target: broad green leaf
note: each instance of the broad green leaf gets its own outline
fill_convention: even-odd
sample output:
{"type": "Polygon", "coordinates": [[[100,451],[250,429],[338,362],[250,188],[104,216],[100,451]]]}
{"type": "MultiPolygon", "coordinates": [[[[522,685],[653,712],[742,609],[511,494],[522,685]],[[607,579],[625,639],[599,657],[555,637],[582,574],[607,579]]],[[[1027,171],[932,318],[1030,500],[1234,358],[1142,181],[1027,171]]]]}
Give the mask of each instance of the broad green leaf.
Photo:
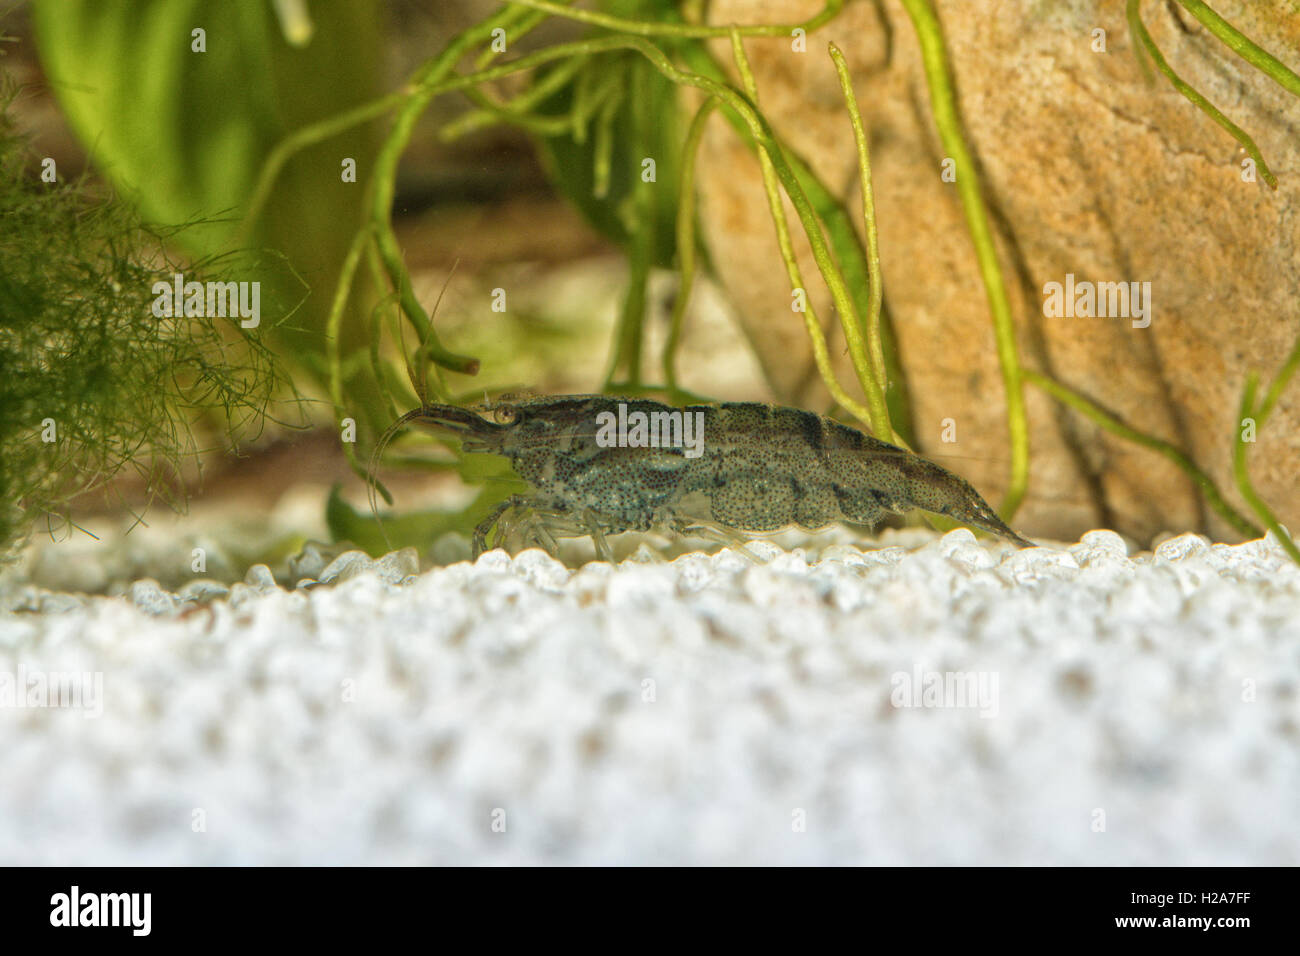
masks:
{"type": "MultiPolygon", "coordinates": [[[[635,230],[653,229],[652,263],[666,268],[673,265],[681,143],[683,135],[677,88],[637,53],[597,56],[568,84],[542,104],[540,112],[555,115],[572,111],[579,86],[585,83],[589,92],[613,81],[616,102],[608,132],[609,152],[609,181],[604,195],[598,195],[596,171],[602,141],[600,108],[584,130],[539,139],[543,162],[552,181],[601,232],[626,245],[635,230]],[[632,194],[641,183],[644,160],[655,161],[651,222],[638,221],[633,210],[632,194]]],[[[651,21],[679,20],[672,0],[608,0],[600,5],[606,12],[627,18],[651,21]]]]}
{"type": "MultiPolygon", "coordinates": [[[[155,223],[169,226],[199,220],[176,238],[191,255],[204,256],[224,250],[234,234],[256,178],[269,151],[288,133],[380,94],[380,21],[374,0],[313,4],[308,8],[314,28],[305,46],[291,46],[270,0],[37,0],[32,11],[43,68],[68,120],[98,168],[155,223]],[[196,30],[202,30],[204,52],[196,52],[196,30]]],[[[252,245],[282,254],[288,262],[264,277],[284,304],[282,318],[309,287],[309,296],[290,321],[288,340],[295,350],[324,353],[323,324],[334,282],[354,225],[360,223],[362,191],[376,144],[377,126],[355,128],[298,154],[282,171],[252,245]],[[343,183],[340,173],[345,156],[357,160],[359,183],[343,183]]],[[[365,347],[361,322],[346,324],[345,351],[365,347]]]]}

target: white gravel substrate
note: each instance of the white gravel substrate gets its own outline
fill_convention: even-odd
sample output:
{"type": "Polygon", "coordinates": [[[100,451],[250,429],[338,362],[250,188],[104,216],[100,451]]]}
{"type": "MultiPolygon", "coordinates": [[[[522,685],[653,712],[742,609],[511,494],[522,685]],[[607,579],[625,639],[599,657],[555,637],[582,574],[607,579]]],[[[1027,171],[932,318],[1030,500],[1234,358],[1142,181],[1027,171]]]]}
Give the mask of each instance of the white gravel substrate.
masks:
{"type": "Polygon", "coordinates": [[[1300,573],[1273,540],[1224,547],[1187,534],[1130,559],[1119,536],[1099,530],[1072,547],[1017,550],[957,530],[913,549],[829,546],[817,556],[756,543],[766,562],[756,565],[729,551],[656,563],[590,564],[574,572],[537,550],[510,559],[500,552],[414,576],[413,553],[392,554],[378,569],[345,557],[316,589],[281,590],[261,568],[223,597],[203,600],[195,585],[178,598],[145,581],[123,598],[82,598],[27,588],[11,594],[0,617],[0,675],[76,671],[102,674],[102,713],[26,706],[0,708],[0,862],[49,864],[452,863],[860,863],[1295,864],[1300,862],[1300,573]],[[897,707],[910,682],[931,672],[970,675],[989,695],[978,701],[949,696],[897,707]]]}

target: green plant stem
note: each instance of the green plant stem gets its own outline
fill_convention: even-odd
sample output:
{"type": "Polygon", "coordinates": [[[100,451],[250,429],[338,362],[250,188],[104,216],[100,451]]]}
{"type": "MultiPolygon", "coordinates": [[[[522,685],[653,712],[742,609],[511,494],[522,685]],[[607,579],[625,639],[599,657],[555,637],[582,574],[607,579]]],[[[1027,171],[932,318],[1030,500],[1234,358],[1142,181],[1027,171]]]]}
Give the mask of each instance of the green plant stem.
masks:
{"type": "MultiPolygon", "coordinates": [[[[468,133],[497,122],[545,124],[543,128],[527,127],[532,131],[548,136],[564,132],[573,121],[570,115],[559,117],[538,117],[528,115],[528,111],[570,81],[589,62],[587,57],[575,57],[558,66],[514,98],[504,103],[495,103],[480,91],[477,95],[482,97],[482,109],[465,113],[443,127],[438,136],[445,142],[450,142],[468,133]],[[559,123],[557,127],[551,128],[552,123],[559,123]]],[[[476,91],[467,90],[466,94],[473,98],[476,91]]]]}
{"type": "MultiPolygon", "coordinates": [[[[781,198],[779,181],[772,158],[766,150],[760,150],[758,156],[770,213],[776,228],[778,243],[791,285],[794,290],[805,290],[803,316],[812,347],[815,363],[827,389],[838,404],[865,424],[882,440],[889,440],[893,434],[883,396],[883,391],[873,379],[866,362],[858,370],[866,396],[876,400],[866,407],[848,394],[836,377],[820,320],[807,296],[805,283],[795,255],[788,224],[781,198]]],[[[756,108],[758,100],[755,79],[738,32],[732,32],[733,57],[745,92],[756,108]]]]}
{"type": "Polygon", "coordinates": [[[478,359],[454,354],[442,347],[428,315],[414,294],[391,221],[391,212],[395,193],[397,164],[408,143],[415,123],[435,94],[432,90],[440,77],[451,70],[459,56],[475,42],[474,33],[486,25],[481,25],[462,34],[434,61],[443,64],[444,70],[431,70],[425,83],[406,101],[376,158],[373,182],[374,186],[370,217],[374,229],[376,244],[390,282],[397,294],[402,311],[423,341],[427,333],[428,354],[432,360],[449,369],[467,374],[475,374],[479,366],[478,359]]]}
{"type": "MultiPolygon", "coordinates": [[[[403,91],[385,96],[357,107],[345,114],[301,128],[281,141],[264,165],[254,192],[255,201],[249,204],[251,212],[256,212],[264,202],[285,162],[297,151],[400,106],[415,117],[437,95],[466,89],[519,72],[535,68],[555,60],[630,48],[631,39],[607,37],[596,40],[586,40],[552,46],[501,66],[485,68],[469,74],[442,79],[450,69],[435,73],[425,66],[420,72],[421,80],[412,80],[403,91]],[[418,96],[420,109],[411,107],[418,96]]],[[[410,129],[395,127],[389,138],[400,132],[406,137],[397,148],[399,152],[409,139],[410,129]]],[[[455,63],[456,56],[447,57],[445,51],[435,60],[455,63]]],[[[493,19],[473,29],[492,29],[493,19]]],[[[391,182],[386,192],[391,196],[394,188],[391,182]]],[[[463,34],[453,44],[465,39],[463,34]]],[[[461,46],[473,45],[471,41],[461,46]]]]}
{"type": "MultiPolygon", "coordinates": [[[[371,238],[370,229],[364,227],[356,233],[341,264],[340,273],[342,280],[337,285],[326,322],[326,345],[328,369],[328,386],[336,417],[341,418],[345,415],[343,399],[341,361],[339,347],[342,321],[356,268],[371,238]]],[[[356,464],[354,452],[344,443],[349,462],[356,464]]]]}
{"type": "MultiPolygon", "coordinates": [[[[1286,530],[1282,528],[1272,511],[1255,490],[1251,481],[1246,457],[1247,443],[1239,432],[1233,449],[1233,468],[1235,480],[1240,494],[1257,516],[1274,535],[1296,564],[1300,564],[1300,551],[1286,530]]],[[[1251,417],[1258,381],[1257,373],[1251,372],[1247,377],[1239,410],[1238,421],[1251,417]]],[[[1259,413],[1255,412],[1257,431],[1259,424],[1259,413]]]]}
{"type": "MultiPolygon", "coordinates": [[[[1239,431],[1234,447],[1233,460],[1234,476],[1240,493],[1257,516],[1274,534],[1293,560],[1300,564],[1300,553],[1291,537],[1278,521],[1272,511],[1255,490],[1251,481],[1247,461],[1247,442],[1239,431]]],[[[1254,409],[1254,401],[1258,386],[1258,377],[1253,371],[1248,375],[1239,412],[1239,423],[1250,417],[1254,418],[1257,436],[1278,402],[1281,394],[1300,366],[1300,338],[1298,338],[1291,351],[1266,393],[1264,401],[1254,409]]]]}
{"type": "Polygon", "coordinates": [[[853,131],[858,154],[862,193],[863,215],[867,245],[870,301],[866,324],[867,338],[877,380],[884,386],[888,382],[880,330],[880,320],[883,303],[883,291],[868,141],[846,61],[838,47],[830,43],[829,52],[837,71],[853,131]]]}
{"type": "Polygon", "coordinates": [[[1300,366],[1300,338],[1299,336],[1291,351],[1267,392],[1256,416],[1257,426],[1262,427],[1265,421],[1271,413],[1283,391],[1300,366]]]}
{"type": "MultiPolygon", "coordinates": [[[[403,327],[395,293],[391,292],[380,298],[371,312],[371,342],[372,368],[382,393],[386,395],[390,404],[390,420],[397,418],[397,409],[393,408],[394,396],[400,397],[402,408],[409,408],[412,403],[400,389],[410,387],[410,359],[402,341],[401,331],[403,327]],[[379,354],[384,330],[383,319],[390,308],[395,311],[388,315],[390,333],[393,340],[402,343],[401,355],[408,371],[405,383],[389,363],[381,362],[379,354]],[[393,381],[399,384],[394,388],[393,381]]],[[[367,244],[367,263],[374,288],[383,290],[387,285],[384,268],[375,246],[372,242],[367,244]]],[[[435,390],[441,396],[445,394],[439,375],[435,390]]],[[[426,400],[411,391],[411,397],[416,404],[426,400]]]]}
{"type": "Polygon", "coordinates": [[[576,143],[582,144],[586,143],[588,127],[593,119],[598,117],[603,111],[617,108],[617,103],[621,98],[621,88],[625,78],[622,66],[616,63],[599,71],[588,70],[579,79],[576,86],[571,114],[571,134],[576,143]],[[615,101],[615,106],[610,105],[611,100],[615,101]]]}
{"type": "Polygon", "coordinates": [[[1182,451],[1168,442],[1136,430],[1088,399],[1064,385],[1033,370],[1023,369],[1022,374],[1024,379],[1047,393],[1059,402],[1079,412],[1102,427],[1124,439],[1158,452],[1182,470],[1201,491],[1210,507],[1235,529],[1246,537],[1259,537],[1263,532],[1228,504],[1211,478],[1182,451]]]}
{"type": "Polygon", "coordinates": [[[536,135],[548,137],[566,133],[572,124],[569,114],[543,115],[517,111],[507,108],[482,91],[471,89],[463,92],[479,109],[464,114],[439,132],[439,140],[449,143],[473,130],[497,123],[510,123],[536,135]]]}
{"type": "Polygon", "coordinates": [[[680,23],[656,23],[627,19],[595,11],[568,8],[547,0],[506,0],[510,4],[529,8],[634,36],[692,38],[727,37],[732,29],[738,30],[742,36],[789,36],[794,29],[802,29],[806,32],[811,32],[836,17],[842,10],[845,0],[828,0],[818,14],[803,23],[786,25],[760,25],[736,27],[695,25],[680,23]]]}
{"type": "MultiPolygon", "coordinates": [[[[382,397],[388,404],[388,420],[394,420],[399,414],[393,399],[393,392],[386,379],[385,372],[388,367],[381,357],[381,351],[383,336],[383,314],[395,302],[387,297],[378,297],[369,314],[369,352],[372,374],[382,397]]],[[[377,290],[383,289],[386,284],[382,267],[373,243],[366,243],[366,259],[373,288],[377,290]]]]}
{"type": "MultiPolygon", "coordinates": [[[[868,293],[870,285],[867,255],[852,218],[842,204],[793,151],[783,147],[783,152],[797,180],[807,196],[816,216],[824,225],[826,235],[848,287],[853,290],[863,313],[870,310],[868,293]]],[[[892,336],[883,336],[889,370],[886,398],[896,442],[905,446],[910,442],[910,414],[902,366],[892,336]]],[[[696,72],[718,81],[726,78],[700,42],[683,45],[682,56],[696,72]]],[[[762,149],[748,137],[748,128],[737,114],[728,110],[722,113],[747,148],[761,156],[762,149]]],[[[888,325],[882,321],[882,331],[888,331],[888,325]]]]}
{"type": "Polygon", "coordinates": [[[676,243],[680,282],[662,355],[662,371],[670,394],[676,396],[679,391],[676,369],[676,355],[681,337],[684,320],[696,273],[695,221],[696,217],[695,172],[699,145],[709,117],[717,107],[717,99],[708,96],[697,111],[688,129],[683,148],[676,221],[676,243]]]}
{"type": "Polygon", "coordinates": [[[262,167],[234,242],[236,246],[246,245],[266,203],[276,180],[290,158],[299,151],[355,127],[376,119],[406,102],[410,92],[400,91],[365,103],[337,115],[301,128],[285,137],[272,149],[262,167]]]}
{"type": "Polygon", "coordinates": [[[1029,441],[1021,371],[1009,301],[973,159],[965,143],[957,110],[955,94],[949,73],[940,25],[928,0],[901,0],[917,32],[930,93],[933,113],[946,155],[955,161],[957,169],[957,186],[991,310],[997,351],[1004,385],[1011,453],[1009,484],[1000,509],[1003,519],[1010,522],[1027,492],[1029,469],[1029,441]]]}
{"type": "Polygon", "coordinates": [[[1293,95],[1300,96],[1300,76],[1279,61],[1248,38],[1201,0],[1176,0],[1212,33],[1237,54],[1268,76],[1293,95]]]}
{"type": "MultiPolygon", "coordinates": [[[[654,216],[654,183],[645,180],[643,172],[638,171],[624,218],[630,239],[628,253],[630,268],[628,286],[617,332],[615,349],[605,387],[615,379],[620,368],[626,370],[627,382],[635,386],[640,384],[646,300],[655,239],[654,216]]],[[[632,155],[645,157],[654,118],[648,115],[650,101],[647,87],[653,75],[648,65],[636,60],[631,69],[629,106],[631,110],[632,155]]]]}
{"type": "Polygon", "coordinates": [[[493,16],[465,30],[417,72],[412,82],[413,90],[403,104],[375,160],[371,217],[377,248],[404,314],[415,328],[423,344],[422,350],[429,360],[447,369],[467,374],[476,374],[480,365],[477,359],[449,352],[442,346],[427,314],[414,294],[391,221],[398,163],[409,142],[416,121],[434,97],[441,92],[441,84],[466,52],[477,44],[487,41],[496,29],[507,29],[529,19],[527,11],[507,6],[493,16]]]}
{"type": "Polygon", "coordinates": [[[1254,161],[1264,181],[1273,189],[1278,189],[1278,183],[1252,138],[1195,89],[1183,80],[1169,65],[1147,30],[1140,16],[1140,0],[1127,0],[1127,19],[1136,45],[1145,50],[1157,68],[1178,91],[1236,139],[1254,161]]]}
{"type": "MultiPolygon", "coordinates": [[[[631,40],[630,45],[648,59],[672,82],[698,88],[714,96],[742,117],[755,141],[770,158],[781,184],[800,218],[816,261],[838,309],[846,339],[865,394],[879,396],[882,390],[873,388],[869,362],[864,361],[865,347],[856,307],[832,258],[811,205],[778,144],[769,123],[752,105],[748,99],[732,88],[706,77],[677,69],[660,50],[645,41],[631,40]]],[[[873,398],[871,428],[883,437],[893,434],[882,397],[877,405],[873,398]]]]}
{"type": "Polygon", "coordinates": [[[391,421],[400,414],[393,402],[391,393],[384,378],[384,362],[381,355],[383,324],[382,312],[391,304],[381,299],[371,309],[368,318],[368,328],[369,336],[367,352],[370,364],[370,370],[382,399],[387,404],[386,418],[391,421]]]}
{"type": "MultiPolygon", "coordinates": [[[[404,313],[422,336],[428,327],[428,317],[413,294],[389,220],[395,185],[396,164],[410,137],[415,120],[436,95],[470,87],[563,58],[622,49],[636,50],[672,81],[712,92],[739,114],[756,138],[756,143],[773,158],[777,174],[795,206],[809,238],[815,256],[839,309],[851,350],[861,345],[854,305],[834,267],[808,199],[780,151],[768,124],[733,90],[709,78],[679,71],[659,49],[637,38],[611,37],[562,44],[528,55],[503,66],[486,68],[464,76],[446,77],[466,50],[490,37],[492,30],[518,21],[518,9],[510,7],[459,35],[421,70],[399,98],[401,110],[376,160],[374,177],[377,184],[371,210],[376,245],[404,313]]],[[[435,334],[428,336],[428,352],[435,363],[452,370],[471,373],[477,370],[476,359],[452,354],[442,347],[435,334]]],[[[317,124],[299,131],[282,145],[285,158],[304,145],[347,127],[336,118],[327,124],[317,124]]],[[[377,115],[393,107],[394,97],[386,97],[353,111],[358,115],[377,115]]],[[[842,4],[830,2],[821,17],[807,22],[809,30],[834,15],[842,4]]],[[[783,28],[760,27],[741,31],[758,35],[779,35],[788,32],[783,28]]],[[[576,13],[565,8],[548,5],[547,10],[563,16],[576,13]]],[[[264,169],[263,178],[268,191],[276,169],[264,169]]],[[[703,35],[721,35],[709,29],[703,35]]],[[[352,123],[364,121],[353,116],[352,123]]]]}
{"type": "MultiPolygon", "coordinates": [[[[529,33],[547,19],[548,14],[535,10],[518,9],[512,12],[516,14],[515,18],[506,26],[513,28],[513,37],[516,41],[529,33]]],[[[482,69],[500,54],[489,42],[474,60],[475,69],[482,69]]],[[[563,0],[570,3],[574,0],[563,0]]]]}
{"type": "MultiPolygon", "coordinates": [[[[865,346],[855,305],[831,257],[812,206],[778,145],[769,124],[739,92],[710,78],[678,69],[659,48],[637,37],[604,37],[557,45],[522,57],[512,63],[437,82],[435,92],[447,92],[495,79],[558,59],[579,54],[591,54],[624,49],[637,51],[671,81],[700,89],[718,99],[742,118],[755,142],[771,158],[777,175],[798,214],[817,262],[838,309],[851,353],[865,356],[865,346]]],[[[870,426],[884,436],[892,434],[886,408],[870,426]]],[[[867,378],[863,390],[870,395],[870,362],[860,361],[854,364],[867,378]]]]}
{"type": "MultiPolygon", "coordinates": [[[[366,225],[357,232],[340,266],[340,276],[327,318],[326,327],[326,354],[329,395],[335,411],[336,426],[341,426],[342,419],[346,417],[343,396],[343,368],[339,349],[343,317],[350,294],[355,273],[362,255],[373,249],[371,229],[366,225]]],[[[345,457],[352,471],[363,479],[369,480],[370,476],[366,467],[357,457],[353,443],[341,442],[345,457]]],[[[376,374],[378,388],[383,395],[384,385],[381,377],[376,374]]]]}
{"type": "Polygon", "coordinates": [[[593,183],[592,190],[594,198],[602,200],[607,197],[610,183],[613,148],[613,125],[622,97],[616,94],[616,88],[610,87],[601,105],[599,113],[595,118],[595,137],[593,143],[593,183]]]}

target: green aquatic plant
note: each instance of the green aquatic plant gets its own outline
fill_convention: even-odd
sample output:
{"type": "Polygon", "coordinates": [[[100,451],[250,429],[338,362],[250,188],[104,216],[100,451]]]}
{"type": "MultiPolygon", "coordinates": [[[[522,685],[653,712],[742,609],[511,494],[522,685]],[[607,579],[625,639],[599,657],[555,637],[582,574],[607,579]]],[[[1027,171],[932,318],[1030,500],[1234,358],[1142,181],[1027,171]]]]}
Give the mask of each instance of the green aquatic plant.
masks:
{"type": "Polygon", "coordinates": [[[917,34],[930,93],[932,112],[946,155],[954,159],[957,171],[956,183],[989,303],[999,364],[1002,371],[1011,455],[1009,484],[999,511],[1005,520],[1012,520],[1029,486],[1029,446],[1027,417],[1023,397],[1021,368],[1006,286],[993,241],[993,235],[977,169],[965,141],[940,26],[929,0],[902,0],[917,34]]]}
{"type": "MultiPolygon", "coordinates": [[[[1178,91],[1236,139],[1254,162],[1265,182],[1275,190],[1278,185],[1277,180],[1252,137],[1225,115],[1202,94],[1180,77],[1168,63],[1141,19],[1140,0],[1127,0],[1126,13],[1138,60],[1149,73],[1149,68],[1143,56],[1147,56],[1178,91]]],[[[1202,0],[1176,0],[1213,34],[1241,57],[1294,95],[1300,96],[1300,77],[1222,18],[1202,0]]]]}
{"type": "MultiPolygon", "coordinates": [[[[630,279],[612,349],[605,389],[630,394],[664,393],[676,400],[691,398],[676,379],[674,356],[700,255],[695,228],[694,163],[706,115],[718,111],[759,158],[773,221],[792,287],[803,287],[782,205],[788,197],[832,296],[862,397],[856,397],[835,379],[821,325],[812,314],[804,314],[818,370],[837,405],[880,437],[906,443],[910,433],[903,366],[882,303],[866,133],[854,102],[843,55],[833,52],[857,146],[864,196],[865,247],[854,226],[854,218],[777,135],[763,114],[742,41],[745,37],[790,37],[800,30],[809,34],[841,13],[844,0],[832,0],[803,24],[710,25],[702,22],[701,5],[660,0],[606,0],[590,10],[554,0],[508,0],[498,12],[463,32],[415,73],[402,90],[297,132],[278,147],[259,179],[253,209],[270,191],[280,169],[295,151],[382,115],[396,112],[368,192],[369,217],[356,234],[351,267],[340,277],[334,300],[345,302],[361,255],[376,263],[390,300],[420,336],[416,360],[433,396],[444,399],[449,392],[442,372],[473,373],[477,360],[444,349],[415,296],[390,224],[397,160],[407,145],[416,119],[436,97],[461,91],[476,106],[442,131],[448,140],[491,124],[512,124],[536,137],[558,186],[628,252],[630,279]],[[647,273],[670,258],[680,270],[679,290],[661,363],[663,383],[645,382],[641,370],[647,273]],[[502,61],[494,38],[507,37],[511,46],[551,17],[584,23],[593,32],[579,40],[549,46],[502,61]],[[663,113],[663,92],[690,87],[705,97],[692,121],[654,123],[649,112],[663,113]],[[667,157],[670,174],[651,192],[629,176],[630,156],[667,157]],[[740,85],[731,83],[703,41],[728,37],[740,85]],[[531,83],[507,99],[493,92],[493,83],[518,74],[532,75],[531,83]],[[465,58],[472,57],[472,70],[457,72],[465,58]]],[[[1229,505],[1204,470],[1174,444],[1142,434],[1067,386],[1021,367],[1008,297],[978,168],[965,138],[941,27],[930,0],[902,0],[920,47],[934,122],[945,151],[962,171],[957,187],[990,308],[991,325],[1006,398],[1010,472],[1000,515],[1010,521],[1027,492],[1031,461],[1023,386],[1027,382],[1118,435],[1167,456],[1191,477],[1209,505],[1243,535],[1260,530],[1229,505]]],[[[1292,92],[1300,92],[1300,78],[1198,0],[1177,1],[1237,54],[1292,92]]],[[[1271,185],[1276,179],[1250,138],[1172,71],[1142,25],[1138,0],[1129,0],[1128,17],[1137,53],[1148,56],[1182,93],[1239,139],[1271,185]]],[[[1276,526],[1250,487],[1243,465],[1234,471],[1243,497],[1267,526],[1276,526]]],[[[390,370],[377,375],[392,402],[402,376],[390,370]]],[[[332,381],[341,382],[341,356],[331,355],[332,381]]],[[[334,389],[340,415],[352,399],[334,389]]],[[[1274,399],[1286,377],[1280,374],[1269,393],[1274,399]]],[[[382,333],[372,317],[371,342],[382,333]]]]}
{"type": "Polygon", "coordinates": [[[1251,371],[1247,376],[1240,405],[1238,417],[1241,429],[1233,449],[1233,472],[1240,494],[1261,521],[1274,535],[1293,560],[1300,564],[1300,550],[1288,532],[1280,524],[1270,508],[1255,490],[1251,481],[1246,456],[1251,439],[1249,425],[1253,423],[1255,432],[1262,427],[1272,411],[1281,392],[1300,366],[1300,341],[1299,339],[1259,404],[1255,402],[1259,382],[1257,373],[1251,371]]]}
{"type": "MultiPolygon", "coordinates": [[[[311,149],[296,151],[273,191],[259,197],[257,215],[244,216],[256,176],[276,144],[298,127],[346,112],[382,90],[380,0],[285,5],[267,0],[34,0],[28,5],[34,44],[40,58],[42,80],[94,168],[149,225],[166,232],[177,251],[197,260],[249,248],[274,249],[279,256],[241,266],[266,294],[297,305],[293,321],[279,324],[266,338],[305,389],[316,390],[326,379],[326,320],[334,283],[351,238],[349,226],[359,220],[363,192],[350,168],[370,169],[375,153],[378,124],[347,122],[311,149]]],[[[348,390],[358,398],[352,410],[363,428],[382,429],[383,405],[366,363],[347,367],[348,390]]],[[[367,342],[362,318],[377,297],[365,272],[346,305],[342,353],[364,352],[367,342]]]]}
{"type": "Polygon", "coordinates": [[[131,206],[82,184],[63,181],[51,159],[39,164],[7,122],[9,104],[19,91],[6,80],[0,101],[0,327],[0,554],[8,555],[32,528],[58,535],[76,527],[75,513],[93,491],[108,493],[125,477],[154,499],[179,508],[185,499],[185,472],[210,443],[227,446],[260,430],[276,380],[272,355],[258,337],[266,329],[243,329],[239,315],[224,319],[158,315],[156,283],[170,284],[178,272],[190,281],[237,279],[240,275],[238,256],[181,262],[169,253],[171,234],[143,226],[131,206]]]}

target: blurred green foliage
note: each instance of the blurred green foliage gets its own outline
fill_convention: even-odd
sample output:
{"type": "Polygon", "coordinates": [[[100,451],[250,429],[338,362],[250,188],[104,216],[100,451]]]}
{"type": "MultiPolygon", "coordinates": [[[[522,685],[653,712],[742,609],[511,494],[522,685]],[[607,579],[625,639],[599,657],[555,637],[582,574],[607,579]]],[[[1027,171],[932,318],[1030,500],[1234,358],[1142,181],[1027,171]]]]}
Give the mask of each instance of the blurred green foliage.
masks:
{"type": "MultiPolygon", "coordinates": [[[[252,330],[241,329],[238,319],[164,318],[154,314],[154,283],[182,269],[188,280],[225,279],[259,265],[243,256],[207,257],[182,264],[168,259],[167,243],[181,234],[143,227],[134,208],[113,198],[96,197],[80,183],[38,181],[23,142],[7,130],[7,115],[0,117],[0,367],[0,554],[8,555],[33,525],[56,534],[72,526],[71,512],[80,494],[107,487],[123,471],[135,473],[150,496],[179,506],[183,501],[182,468],[210,443],[221,445],[258,432],[277,379],[271,354],[252,330]],[[194,427],[198,418],[220,423],[227,436],[220,439],[213,429],[194,427]]],[[[13,90],[0,88],[0,114],[6,112],[13,90]]],[[[272,297],[261,304],[269,316],[280,309],[272,297]]]]}
{"type": "Polygon", "coordinates": [[[351,543],[375,557],[403,547],[412,546],[424,551],[446,533],[458,533],[468,538],[479,523],[506,497],[525,492],[528,486],[514,474],[505,458],[484,454],[461,454],[454,463],[447,466],[457,471],[466,484],[480,487],[479,492],[468,506],[458,511],[436,510],[404,512],[386,516],[381,520],[374,514],[357,510],[343,500],[337,485],[331,490],[326,509],[327,525],[334,541],[351,543]]]}
{"type": "MultiPolygon", "coordinates": [[[[381,18],[375,0],[312,4],[313,29],[306,43],[296,47],[285,34],[300,40],[292,25],[278,23],[272,0],[37,0],[32,7],[38,48],[44,70],[68,120],[97,167],[126,196],[132,197],[148,222],[165,227],[197,223],[174,239],[187,254],[201,257],[230,249],[258,172],[271,149],[291,131],[373,98],[382,84],[381,18]],[[202,30],[204,52],[196,52],[195,30],[202,30]]],[[[378,126],[373,122],[345,131],[296,155],[278,181],[261,218],[238,245],[275,250],[285,256],[294,273],[240,276],[272,285],[286,296],[301,297],[304,282],[310,293],[291,321],[276,330],[290,357],[323,375],[325,347],[324,326],[334,282],[354,228],[361,221],[364,181],[377,144],[378,126]],[[358,182],[342,181],[343,159],[356,159],[358,182]]],[[[344,354],[367,347],[362,322],[344,323],[344,354]]],[[[352,312],[368,308],[370,286],[362,283],[354,290],[352,312]]],[[[363,394],[374,393],[367,366],[359,365],[354,386],[363,394]]]]}
{"type": "Polygon", "coordinates": [[[577,110],[576,97],[597,98],[595,103],[584,103],[580,113],[595,110],[581,126],[559,135],[539,138],[540,152],[549,179],[598,230],[627,248],[643,230],[650,232],[651,264],[666,269],[674,266],[676,217],[683,133],[676,87],[635,53],[596,59],[542,106],[547,113],[572,114],[577,110]],[[655,184],[647,191],[651,200],[643,206],[635,201],[645,158],[655,161],[655,184]]]}

